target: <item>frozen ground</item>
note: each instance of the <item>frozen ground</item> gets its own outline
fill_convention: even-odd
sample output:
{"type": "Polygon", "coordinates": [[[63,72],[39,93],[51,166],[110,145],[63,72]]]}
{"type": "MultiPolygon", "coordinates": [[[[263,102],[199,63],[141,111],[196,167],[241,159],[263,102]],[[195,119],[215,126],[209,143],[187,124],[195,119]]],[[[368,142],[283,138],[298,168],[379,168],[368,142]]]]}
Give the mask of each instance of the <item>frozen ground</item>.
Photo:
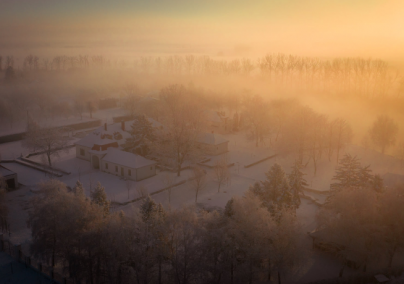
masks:
{"type": "MultiPolygon", "coordinates": [[[[208,181],[206,187],[199,192],[197,207],[209,209],[222,209],[230,198],[235,195],[242,196],[251,184],[257,181],[265,179],[265,174],[274,163],[279,163],[288,174],[293,163],[293,157],[283,157],[279,156],[248,168],[244,166],[274,154],[269,147],[254,147],[252,141],[246,141],[244,134],[230,134],[226,136],[229,141],[229,152],[219,156],[212,156],[207,164],[212,165],[219,159],[227,159],[228,164],[234,163],[235,165],[229,168],[231,178],[227,184],[221,186],[220,192],[218,192],[218,185],[215,181],[212,168],[204,167],[208,175],[208,181]]],[[[165,174],[171,175],[177,182],[188,179],[192,174],[191,170],[183,170],[180,177],[176,177],[176,173],[158,172],[156,176],[139,182],[128,182],[120,177],[105,173],[91,168],[90,162],[75,158],[75,149],[71,148],[68,152],[53,160],[54,166],[72,173],[59,178],[69,186],[74,186],[77,180],[81,181],[86,189],[86,194],[90,193],[91,188],[95,187],[98,181],[105,187],[108,197],[115,202],[125,203],[139,196],[138,188],[143,187],[150,193],[160,189],[166,187],[163,178],[165,174]],[[130,190],[128,199],[128,186],[130,190]]],[[[302,236],[307,248],[305,265],[299,270],[285,278],[285,283],[303,283],[337,276],[341,267],[339,262],[329,255],[311,249],[312,240],[306,233],[316,228],[315,216],[318,209],[317,205],[306,199],[302,199],[302,203],[296,214],[302,226],[302,236]]],[[[398,173],[404,173],[398,160],[358,146],[351,145],[340,154],[341,158],[345,152],[358,156],[361,160],[362,165],[371,164],[374,173],[382,174],[387,171],[398,173]]],[[[29,231],[24,225],[28,205],[26,201],[32,194],[25,188],[8,194],[13,210],[10,215],[11,222],[15,223],[12,236],[16,241],[25,242],[29,239],[29,231]]],[[[314,176],[314,169],[311,162],[304,170],[308,182],[311,188],[323,191],[329,190],[329,186],[336,167],[334,155],[330,163],[325,156],[317,165],[317,172],[314,176]]],[[[167,208],[179,208],[189,205],[195,205],[195,191],[190,181],[172,189],[171,202],[169,203],[167,190],[152,196],[155,201],[161,203],[167,208]]],[[[40,181],[50,178],[43,173],[14,163],[6,163],[5,166],[18,173],[20,182],[35,189],[35,185],[40,181]]],[[[22,150],[19,142],[14,142],[0,145],[1,153],[17,153],[22,150]]],[[[140,201],[114,207],[113,210],[122,210],[129,215],[141,205],[140,201]]],[[[307,192],[306,194],[323,202],[326,196],[321,194],[307,192]]],[[[44,160],[39,154],[30,158],[38,163],[44,160]]],[[[344,274],[353,273],[347,267],[344,274]]]]}

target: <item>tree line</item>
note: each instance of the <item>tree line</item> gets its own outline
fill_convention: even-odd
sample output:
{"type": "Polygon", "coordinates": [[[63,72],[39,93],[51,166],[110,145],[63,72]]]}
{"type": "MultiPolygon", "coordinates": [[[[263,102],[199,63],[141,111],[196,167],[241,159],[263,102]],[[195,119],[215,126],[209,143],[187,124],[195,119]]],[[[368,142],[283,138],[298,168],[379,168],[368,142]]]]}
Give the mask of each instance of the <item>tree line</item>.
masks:
{"type": "Polygon", "coordinates": [[[40,195],[33,200],[33,208],[29,218],[29,224],[32,230],[32,252],[39,258],[56,267],[62,267],[73,279],[90,283],[254,283],[258,281],[268,282],[272,279],[281,282],[281,278],[298,265],[301,257],[300,230],[294,211],[282,206],[277,209],[277,214],[273,214],[262,205],[262,201],[252,193],[247,193],[242,197],[235,197],[230,200],[223,211],[213,211],[209,212],[190,207],[174,210],[155,203],[150,197],[145,198],[139,209],[130,216],[120,212],[112,212],[103,187],[99,184],[90,194],[90,198],[85,197],[83,185],[79,182],[71,189],[58,180],[51,180],[40,185],[40,195]]]}
{"type": "MultiPolygon", "coordinates": [[[[259,73],[270,84],[280,84],[284,86],[298,86],[308,90],[314,90],[341,95],[354,95],[364,97],[385,97],[392,94],[402,94],[404,89],[404,81],[399,72],[390,67],[388,63],[380,59],[346,58],[323,59],[316,57],[307,57],[281,53],[269,54],[255,60],[246,58],[229,60],[212,58],[208,56],[201,56],[189,55],[183,56],[177,55],[162,57],[143,56],[131,62],[123,60],[111,59],[101,55],[57,56],[50,58],[43,58],[30,54],[22,58],[22,65],[17,68],[26,71],[52,70],[57,71],[77,69],[131,68],[141,74],[167,74],[182,75],[215,76],[219,75],[230,76],[234,75],[249,76],[259,73]]],[[[16,68],[14,56],[0,56],[0,70],[11,68],[16,68]]]]}

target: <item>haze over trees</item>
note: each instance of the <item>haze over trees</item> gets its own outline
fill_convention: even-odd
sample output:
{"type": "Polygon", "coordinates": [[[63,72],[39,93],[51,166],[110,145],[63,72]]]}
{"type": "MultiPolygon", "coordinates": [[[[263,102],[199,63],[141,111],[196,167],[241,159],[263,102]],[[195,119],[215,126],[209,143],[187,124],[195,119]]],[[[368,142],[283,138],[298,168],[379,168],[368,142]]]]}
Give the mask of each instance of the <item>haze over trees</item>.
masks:
{"type": "Polygon", "coordinates": [[[397,123],[395,123],[393,119],[386,115],[382,115],[377,117],[376,121],[373,124],[369,131],[370,137],[375,145],[380,148],[382,153],[384,154],[387,147],[391,146],[395,144],[398,132],[398,127],[397,123]]]}
{"type": "Polygon", "coordinates": [[[167,119],[165,121],[167,130],[159,133],[154,144],[155,153],[158,153],[159,157],[165,160],[164,162],[172,166],[176,171],[178,176],[180,176],[182,166],[186,162],[192,161],[198,156],[199,152],[196,143],[202,129],[203,122],[202,118],[203,114],[201,107],[195,99],[191,99],[189,91],[181,85],[171,85],[161,90],[160,97],[165,105],[165,111],[167,119]]]}

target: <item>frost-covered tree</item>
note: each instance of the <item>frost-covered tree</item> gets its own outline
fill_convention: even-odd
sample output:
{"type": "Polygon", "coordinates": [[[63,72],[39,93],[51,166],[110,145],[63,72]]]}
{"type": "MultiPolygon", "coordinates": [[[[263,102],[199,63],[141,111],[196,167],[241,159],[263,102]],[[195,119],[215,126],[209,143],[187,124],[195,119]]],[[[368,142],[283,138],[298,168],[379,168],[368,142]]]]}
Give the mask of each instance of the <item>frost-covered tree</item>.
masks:
{"type": "Polygon", "coordinates": [[[371,188],[375,191],[379,193],[380,193],[384,192],[385,188],[383,180],[379,174],[375,174],[372,179],[372,183],[371,188]]]}
{"type": "Polygon", "coordinates": [[[146,222],[150,219],[154,218],[155,213],[156,215],[157,209],[157,205],[152,198],[151,198],[149,194],[143,201],[140,210],[142,218],[143,221],[146,222]]]}
{"type": "Polygon", "coordinates": [[[337,152],[337,158],[336,160],[338,164],[339,162],[339,158],[340,150],[344,148],[345,147],[347,143],[351,142],[353,134],[352,133],[352,129],[349,123],[343,119],[338,118],[334,122],[336,134],[335,132],[335,141],[334,146],[337,152]]]}
{"type": "Polygon", "coordinates": [[[404,189],[401,185],[401,187],[397,187],[391,188],[382,196],[381,201],[380,211],[381,215],[381,222],[384,234],[385,232],[386,250],[384,250],[388,253],[389,261],[388,266],[391,267],[395,256],[398,251],[404,249],[404,212],[403,208],[404,200],[404,189]]]}
{"type": "Polygon", "coordinates": [[[344,268],[348,264],[348,260],[356,262],[357,265],[362,265],[365,271],[367,265],[372,261],[380,259],[383,252],[383,237],[381,228],[378,223],[379,217],[379,210],[377,192],[364,188],[355,188],[345,187],[340,189],[326,205],[322,207],[320,211],[317,215],[320,234],[322,243],[332,243],[337,245],[339,249],[338,255],[342,261],[342,267],[339,275],[342,276],[344,268]]]}
{"type": "Polygon", "coordinates": [[[75,185],[72,189],[72,191],[75,195],[75,196],[83,198],[85,198],[85,190],[83,184],[79,181],[77,181],[75,185]]]}
{"type": "Polygon", "coordinates": [[[201,132],[203,121],[203,112],[199,103],[188,95],[186,90],[183,86],[177,85],[171,85],[161,90],[160,96],[165,105],[166,121],[167,130],[158,134],[157,141],[153,144],[154,150],[158,153],[160,158],[170,165],[173,166],[177,173],[177,176],[180,176],[182,166],[185,162],[189,162],[195,160],[199,153],[197,146],[197,140],[201,132]]]}
{"type": "Polygon", "coordinates": [[[264,143],[264,139],[270,134],[269,113],[269,105],[259,94],[254,96],[245,96],[244,103],[246,110],[244,114],[245,117],[248,122],[250,133],[250,138],[255,142],[255,146],[258,147],[259,143],[264,143]]]}
{"type": "Polygon", "coordinates": [[[229,172],[227,164],[227,162],[225,159],[221,159],[216,162],[214,166],[214,179],[218,184],[218,193],[220,192],[220,188],[222,184],[226,182],[229,178],[229,172]]]}
{"type": "Polygon", "coordinates": [[[380,147],[382,153],[384,154],[386,149],[390,146],[394,145],[399,129],[397,123],[390,117],[386,115],[380,115],[373,124],[369,131],[370,138],[377,147],[380,147]]]}
{"type": "Polygon", "coordinates": [[[23,146],[35,152],[44,152],[47,158],[48,164],[52,168],[52,164],[51,157],[59,157],[60,153],[68,151],[66,147],[70,140],[63,129],[59,128],[54,128],[46,127],[42,128],[38,126],[34,126],[34,123],[29,123],[27,127],[25,138],[23,142],[23,146]]]}
{"type": "Polygon", "coordinates": [[[273,213],[277,208],[286,207],[294,207],[294,200],[293,193],[291,189],[286,175],[283,169],[280,165],[276,163],[270,169],[266,174],[266,180],[262,181],[251,186],[249,190],[260,198],[264,206],[268,208],[273,213]]]}
{"type": "Polygon", "coordinates": [[[96,187],[90,192],[91,200],[94,203],[103,208],[104,216],[106,216],[109,214],[110,206],[110,201],[109,201],[105,192],[105,188],[98,182],[96,187]]]}
{"type": "Polygon", "coordinates": [[[0,225],[3,229],[4,227],[4,226],[7,221],[8,209],[6,204],[6,200],[7,184],[3,176],[0,173],[0,220],[1,224],[0,225]]]}
{"type": "Polygon", "coordinates": [[[335,182],[330,185],[330,189],[333,191],[337,191],[343,188],[350,187],[355,187],[359,185],[359,179],[361,167],[359,160],[356,156],[351,156],[350,154],[346,154],[341,160],[339,165],[336,170],[336,172],[333,178],[337,182],[335,182]]]}
{"type": "Polygon", "coordinates": [[[302,171],[303,166],[299,161],[295,161],[295,163],[292,167],[292,171],[291,172],[288,176],[289,183],[291,194],[292,192],[292,202],[294,207],[297,208],[300,206],[301,202],[300,198],[300,194],[303,194],[303,190],[307,188],[308,184],[304,177],[305,174],[302,171]]]}
{"type": "Polygon", "coordinates": [[[75,248],[80,247],[81,236],[102,217],[103,213],[100,207],[92,203],[87,199],[78,197],[72,193],[67,191],[66,186],[51,180],[40,185],[39,195],[32,200],[33,209],[29,214],[28,224],[31,228],[32,234],[32,252],[37,256],[45,260],[51,261],[52,267],[60,260],[71,261],[69,255],[75,248]]]}
{"type": "Polygon", "coordinates": [[[197,203],[197,200],[199,192],[205,188],[207,183],[207,176],[205,171],[199,167],[194,167],[192,171],[191,183],[195,191],[195,203],[197,203]]]}
{"type": "Polygon", "coordinates": [[[378,192],[383,191],[383,181],[379,175],[373,175],[369,165],[367,166],[361,166],[359,159],[355,156],[351,156],[350,154],[346,154],[341,161],[339,165],[333,178],[335,182],[330,185],[330,188],[333,194],[340,189],[348,187],[353,188],[359,188],[357,187],[372,189],[378,192]]]}
{"type": "Polygon", "coordinates": [[[149,141],[152,142],[156,139],[154,132],[151,122],[143,115],[139,115],[134,117],[134,122],[132,123],[130,132],[132,137],[126,139],[125,148],[126,149],[133,151],[137,154],[144,156],[150,154],[149,141]]]}

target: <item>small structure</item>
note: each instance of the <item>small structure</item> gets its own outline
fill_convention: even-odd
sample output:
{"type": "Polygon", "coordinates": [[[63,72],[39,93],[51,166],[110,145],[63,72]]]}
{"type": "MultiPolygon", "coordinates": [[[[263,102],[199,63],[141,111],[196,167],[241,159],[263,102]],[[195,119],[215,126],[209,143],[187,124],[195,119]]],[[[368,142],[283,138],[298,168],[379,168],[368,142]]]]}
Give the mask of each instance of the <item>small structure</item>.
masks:
{"type": "Polygon", "coordinates": [[[17,173],[14,172],[10,170],[5,167],[0,165],[0,176],[2,176],[5,180],[7,184],[7,188],[10,189],[17,189],[19,186],[17,173]]]}
{"type": "Polygon", "coordinates": [[[123,122],[113,124],[108,126],[105,122],[104,126],[97,129],[93,132],[83,138],[75,143],[76,151],[76,157],[82,159],[89,161],[92,161],[92,154],[97,154],[106,150],[111,147],[118,148],[126,142],[126,138],[130,138],[130,134],[126,130],[126,125],[128,122],[121,121],[123,122]]]}
{"type": "Polygon", "coordinates": [[[122,151],[118,149],[114,148],[108,148],[106,155],[102,157],[101,162],[101,169],[102,171],[116,175],[133,180],[138,181],[148,178],[152,176],[156,175],[156,162],[132,153],[122,151]]]}
{"type": "Polygon", "coordinates": [[[228,118],[225,114],[224,112],[220,112],[208,110],[207,109],[204,113],[205,119],[208,126],[211,127],[217,128],[221,130],[227,130],[227,122],[228,118]]]}
{"type": "Polygon", "coordinates": [[[135,154],[123,151],[120,149],[125,143],[127,138],[132,136],[125,130],[127,129],[126,125],[130,125],[132,121],[121,121],[120,123],[116,123],[108,126],[106,124],[75,143],[76,149],[76,157],[82,159],[86,160],[91,162],[92,168],[133,180],[138,181],[156,175],[156,162],[142,157],[135,154]]]}
{"type": "Polygon", "coordinates": [[[209,133],[204,133],[199,136],[197,140],[198,143],[200,148],[205,154],[210,155],[217,155],[222,154],[228,152],[228,140],[222,136],[217,134],[213,132],[209,133]]]}

